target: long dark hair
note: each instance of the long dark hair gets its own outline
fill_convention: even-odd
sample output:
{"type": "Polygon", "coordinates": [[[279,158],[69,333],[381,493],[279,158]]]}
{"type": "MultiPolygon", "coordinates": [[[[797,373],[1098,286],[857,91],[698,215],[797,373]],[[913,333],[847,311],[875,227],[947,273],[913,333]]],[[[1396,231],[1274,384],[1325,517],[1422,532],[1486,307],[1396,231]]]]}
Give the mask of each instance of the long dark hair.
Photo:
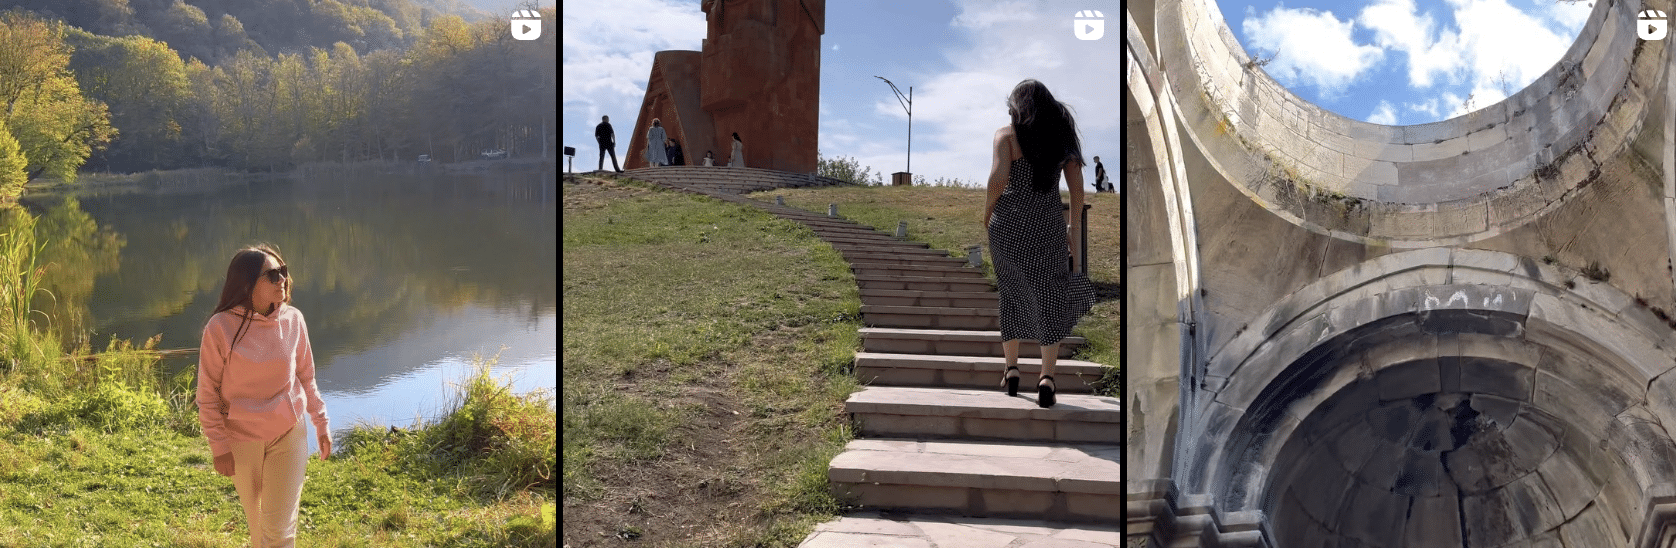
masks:
{"type": "MultiPolygon", "coordinates": [[[[229,346],[229,353],[246,332],[251,319],[250,314],[254,311],[253,292],[255,285],[263,274],[263,267],[267,256],[271,256],[282,265],[287,264],[277,250],[270,245],[265,243],[240,250],[230,261],[219,301],[212,315],[244,306],[244,313],[237,313],[241,318],[241,322],[229,346]]],[[[284,303],[290,303],[288,291],[282,298],[284,303]]]]}
{"type": "Polygon", "coordinates": [[[1074,120],[1068,106],[1056,100],[1044,84],[1034,79],[1026,79],[1017,85],[1009,96],[1008,103],[1012,126],[1024,156],[1033,168],[1033,189],[1040,192],[1056,191],[1058,184],[1058,172],[1072,161],[1083,164],[1079,139],[1074,120]]]}

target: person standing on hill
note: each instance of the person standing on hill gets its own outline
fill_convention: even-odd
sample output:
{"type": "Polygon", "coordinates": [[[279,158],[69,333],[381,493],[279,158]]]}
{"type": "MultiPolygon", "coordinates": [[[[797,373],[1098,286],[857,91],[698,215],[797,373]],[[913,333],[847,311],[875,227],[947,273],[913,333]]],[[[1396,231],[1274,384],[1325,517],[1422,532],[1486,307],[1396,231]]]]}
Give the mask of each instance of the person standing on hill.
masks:
{"type": "Polygon", "coordinates": [[[602,116],[602,122],[596,126],[596,140],[599,145],[600,151],[599,166],[598,170],[603,172],[603,161],[608,152],[613,162],[613,168],[615,172],[622,173],[614,152],[614,130],[610,124],[608,116],[602,116]]]}
{"type": "Polygon", "coordinates": [[[1033,339],[1040,345],[1041,371],[1037,386],[1039,407],[1050,407],[1056,402],[1053,375],[1061,341],[1092,306],[1095,295],[1090,280],[1078,272],[1079,240],[1071,237],[1059,191],[1059,174],[1063,172],[1070,194],[1070,228],[1080,224],[1084,197],[1080,143],[1070,109],[1056,100],[1042,83],[1030,78],[1018,84],[1007,99],[1011,124],[995,132],[994,153],[984,213],[999,291],[999,317],[1006,367],[1003,380],[1009,395],[1016,396],[1019,382],[1018,349],[1021,339],[1033,339]]]}
{"type": "Polygon", "coordinates": [[[291,282],[286,264],[275,249],[264,245],[240,250],[229,263],[218,306],[202,332],[196,394],[200,422],[211,449],[215,471],[232,479],[247,520],[253,548],[289,548],[295,546],[300,497],[308,453],[306,417],[312,419],[323,461],[330,456],[332,447],[327,412],[315,380],[315,366],[303,313],[289,305],[291,282]]]}
{"type": "Polygon", "coordinates": [[[745,167],[742,151],[742,141],[737,132],[732,133],[732,152],[731,161],[728,167],[745,167]]]}
{"type": "Polygon", "coordinates": [[[1107,177],[1106,171],[1098,156],[1094,156],[1093,159],[1095,163],[1095,186],[1096,192],[1115,192],[1115,188],[1107,177]]]}
{"type": "Polygon", "coordinates": [[[646,159],[651,166],[663,166],[669,163],[666,147],[669,143],[666,131],[661,125],[661,119],[655,118],[652,121],[652,127],[648,130],[646,148],[646,159]]]}

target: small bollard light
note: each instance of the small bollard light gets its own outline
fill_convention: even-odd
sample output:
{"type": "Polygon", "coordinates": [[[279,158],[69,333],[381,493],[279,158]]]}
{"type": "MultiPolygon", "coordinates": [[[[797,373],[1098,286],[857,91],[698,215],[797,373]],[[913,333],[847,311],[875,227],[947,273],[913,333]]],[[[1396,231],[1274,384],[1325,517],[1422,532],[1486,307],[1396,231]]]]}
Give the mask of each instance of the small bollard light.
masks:
{"type": "Polygon", "coordinates": [[[784,201],[783,196],[778,196],[778,194],[775,198],[776,202],[776,205],[781,206],[785,206],[785,202],[784,201]]]}
{"type": "Polygon", "coordinates": [[[830,203],[829,206],[829,211],[828,216],[834,218],[838,217],[838,209],[836,203],[830,203]]]}
{"type": "Polygon", "coordinates": [[[898,239],[905,239],[907,230],[907,222],[904,220],[899,222],[896,229],[895,237],[898,239]]]}
{"type": "Polygon", "coordinates": [[[982,267],[982,249],[981,245],[975,245],[967,248],[968,256],[968,267],[982,267]]]}

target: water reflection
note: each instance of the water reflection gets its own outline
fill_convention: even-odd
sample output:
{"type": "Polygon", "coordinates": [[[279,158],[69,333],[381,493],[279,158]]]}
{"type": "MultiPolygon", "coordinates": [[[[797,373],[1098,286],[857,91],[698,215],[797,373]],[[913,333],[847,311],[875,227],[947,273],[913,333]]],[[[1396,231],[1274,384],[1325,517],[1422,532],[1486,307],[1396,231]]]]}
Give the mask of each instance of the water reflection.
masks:
{"type": "MultiPolygon", "coordinates": [[[[493,354],[504,345],[503,368],[520,372],[522,389],[556,386],[557,223],[553,172],[516,174],[427,176],[371,175],[275,179],[194,192],[84,194],[76,198],[38,197],[23,200],[42,217],[36,233],[44,239],[45,293],[36,299],[68,340],[87,340],[100,349],[111,336],[138,341],[162,333],[160,348],[197,348],[203,325],[215,305],[228,261],[238,248],[260,242],[274,244],[286,258],[293,276],[293,303],[307,316],[321,384],[336,428],[349,426],[352,409],[366,409],[366,418],[406,425],[416,413],[435,413],[447,391],[446,380],[459,378],[471,353],[493,354]]],[[[197,362],[190,355],[164,364],[170,372],[197,362]]]]}

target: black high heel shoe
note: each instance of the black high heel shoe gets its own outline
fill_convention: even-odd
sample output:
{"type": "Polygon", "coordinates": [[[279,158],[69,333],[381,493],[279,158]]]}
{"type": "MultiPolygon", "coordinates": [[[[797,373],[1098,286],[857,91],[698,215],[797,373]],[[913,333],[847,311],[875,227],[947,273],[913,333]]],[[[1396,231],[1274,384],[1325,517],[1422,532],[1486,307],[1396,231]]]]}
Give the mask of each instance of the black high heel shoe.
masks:
{"type": "Polygon", "coordinates": [[[1012,397],[1017,397],[1020,380],[1019,369],[1015,366],[1009,366],[1004,374],[1004,379],[1002,384],[1007,387],[1007,394],[1012,397]]]}
{"type": "Polygon", "coordinates": [[[1055,397],[1055,383],[1052,376],[1042,376],[1038,386],[1038,406],[1045,408],[1053,406],[1056,402],[1055,397]]]}

